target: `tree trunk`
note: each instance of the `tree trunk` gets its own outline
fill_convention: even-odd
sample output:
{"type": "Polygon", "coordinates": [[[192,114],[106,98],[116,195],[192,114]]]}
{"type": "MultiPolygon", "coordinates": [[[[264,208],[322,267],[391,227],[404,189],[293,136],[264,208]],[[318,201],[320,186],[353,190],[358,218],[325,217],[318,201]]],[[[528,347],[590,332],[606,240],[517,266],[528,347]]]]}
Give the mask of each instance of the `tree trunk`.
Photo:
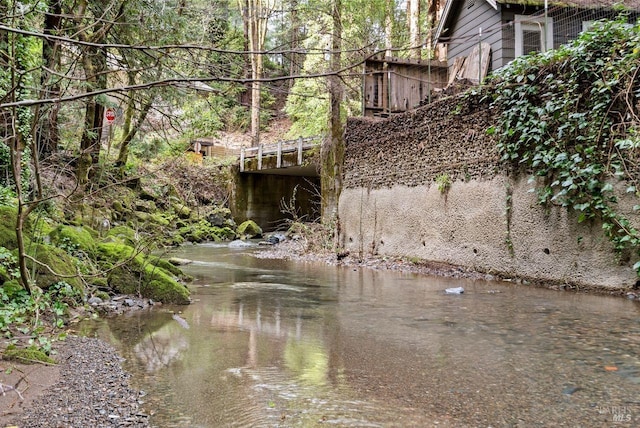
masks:
{"type": "MultiPolygon", "coordinates": [[[[33,153],[39,158],[43,158],[56,152],[59,143],[58,120],[59,105],[55,103],[47,107],[40,107],[39,113],[36,117],[35,140],[37,153],[33,153]]],[[[41,76],[41,93],[40,97],[43,99],[59,97],[60,91],[60,87],[57,78],[51,80],[51,74],[47,70],[58,71],[60,60],[60,50],[58,41],[44,38],[42,42],[42,59],[46,69],[43,69],[41,76]]],[[[49,0],[47,10],[44,21],[44,34],[49,35],[58,35],[61,27],[62,15],[62,6],[60,0],[49,0]]]]}
{"type": "MultiPolygon", "coordinates": [[[[300,47],[300,35],[301,25],[297,9],[298,9],[298,0],[291,0],[290,4],[291,12],[291,20],[290,43],[291,51],[289,55],[290,59],[289,70],[290,76],[294,76],[300,74],[302,59],[298,51],[300,47]]],[[[288,81],[289,89],[291,89],[295,82],[293,78],[288,81]]]]}
{"type": "Polygon", "coordinates": [[[252,72],[251,101],[251,136],[252,146],[258,146],[260,142],[260,96],[261,84],[259,80],[262,76],[262,56],[260,52],[263,48],[263,44],[261,38],[261,19],[260,14],[263,13],[263,6],[261,0],[249,0],[248,20],[249,28],[249,47],[251,60],[252,72]]]}
{"type": "Polygon", "coordinates": [[[393,45],[392,39],[393,35],[393,17],[395,6],[395,0],[386,0],[385,21],[385,47],[386,51],[385,56],[388,57],[392,57],[393,53],[392,49],[393,45]]]}
{"type": "MultiPolygon", "coordinates": [[[[342,174],[344,155],[344,143],[343,126],[341,116],[341,104],[344,88],[340,76],[330,75],[328,79],[330,102],[329,114],[330,130],[330,137],[324,141],[321,152],[322,169],[321,178],[322,208],[322,216],[323,222],[328,223],[334,221],[337,226],[337,215],[338,201],[342,187],[342,174]]],[[[333,20],[331,67],[333,72],[340,69],[342,43],[341,0],[333,0],[332,16],[333,20]]]]}
{"type": "Polygon", "coordinates": [[[136,121],[135,125],[132,126],[131,124],[135,109],[135,102],[133,97],[132,97],[127,108],[127,114],[123,131],[124,136],[120,144],[118,157],[116,163],[116,167],[122,168],[126,165],[128,158],[129,150],[128,150],[130,142],[132,141],[140,127],[146,118],[153,104],[153,97],[150,97],[144,105],[141,110],[136,121]]]}
{"type": "Polygon", "coordinates": [[[419,24],[420,20],[420,0],[412,0],[407,6],[408,10],[408,14],[410,38],[410,45],[409,58],[418,59],[421,57],[421,48],[422,44],[420,26],[419,24]]]}
{"type": "MultiPolygon", "coordinates": [[[[86,99],[84,127],[80,143],[80,157],[76,172],[76,176],[79,184],[83,185],[88,183],[92,179],[95,172],[94,166],[98,164],[101,147],[101,138],[104,114],[104,106],[96,101],[95,97],[91,97],[86,99]]],[[[87,92],[98,89],[106,89],[106,76],[104,72],[106,69],[106,50],[91,46],[86,48],[83,54],[83,63],[87,84],[87,92]]]]}
{"type": "MultiPolygon", "coordinates": [[[[30,130],[30,111],[28,107],[13,107],[9,114],[10,120],[5,139],[9,146],[10,152],[11,173],[14,181],[17,201],[17,215],[15,227],[18,255],[18,263],[20,274],[20,280],[24,288],[31,294],[31,284],[30,277],[26,262],[26,253],[24,231],[24,223],[30,211],[25,203],[25,195],[22,186],[22,155],[30,141],[30,136],[26,130],[30,130]]],[[[26,89],[17,83],[24,77],[19,72],[28,69],[27,60],[28,55],[24,36],[14,34],[6,37],[6,59],[10,72],[10,86],[12,90],[5,95],[11,102],[20,101],[26,98],[26,89]]],[[[18,16],[15,10],[9,11],[14,18],[18,16]]],[[[21,26],[13,21],[11,25],[21,26]]]]}
{"type": "MultiPolygon", "coordinates": [[[[248,10],[249,11],[249,0],[238,0],[238,7],[243,20],[244,40],[244,44],[243,48],[245,52],[250,51],[249,43],[250,35],[248,10]]],[[[252,86],[251,82],[244,84],[246,90],[240,93],[239,98],[240,105],[250,105],[252,93],[251,90],[252,86]]],[[[251,70],[251,60],[250,55],[244,55],[244,64],[243,77],[250,77],[252,73],[251,70]]]]}
{"type": "MultiPolygon", "coordinates": [[[[76,177],[80,185],[85,185],[92,179],[99,161],[101,146],[101,139],[104,116],[104,106],[96,101],[96,97],[90,97],[86,99],[84,127],[80,143],[80,156],[76,170],[76,177]]],[[[91,45],[84,47],[81,56],[81,60],[85,76],[87,93],[98,90],[107,88],[107,52],[105,48],[91,45]]],[[[78,39],[83,42],[91,42],[97,44],[105,43],[107,33],[115,21],[121,16],[125,2],[121,3],[120,11],[115,19],[107,24],[98,24],[94,27],[85,27],[85,16],[87,0],[80,0],[76,20],[83,30],[78,33],[78,39]],[[93,32],[90,38],[86,32],[88,28],[92,28],[93,32]]]]}

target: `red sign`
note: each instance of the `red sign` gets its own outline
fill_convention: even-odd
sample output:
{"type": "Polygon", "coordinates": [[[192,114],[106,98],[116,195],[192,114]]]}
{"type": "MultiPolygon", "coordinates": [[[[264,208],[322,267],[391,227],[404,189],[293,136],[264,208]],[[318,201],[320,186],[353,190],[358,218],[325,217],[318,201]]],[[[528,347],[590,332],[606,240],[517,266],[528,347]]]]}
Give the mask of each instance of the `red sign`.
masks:
{"type": "Polygon", "coordinates": [[[111,125],[112,124],[115,122],[116,116],[116,111],[112,108],[107,108],[105,112],[105,117],[107,124],[111,125]]]}

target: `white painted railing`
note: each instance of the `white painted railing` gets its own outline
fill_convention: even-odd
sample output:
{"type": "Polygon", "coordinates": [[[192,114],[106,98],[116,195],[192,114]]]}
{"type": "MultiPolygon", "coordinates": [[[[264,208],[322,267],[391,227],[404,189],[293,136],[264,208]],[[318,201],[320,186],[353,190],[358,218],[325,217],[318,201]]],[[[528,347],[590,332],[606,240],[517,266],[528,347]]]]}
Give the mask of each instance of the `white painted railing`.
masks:
{"type": "Polygon", "coordinates": [[[304,150],[312,148],[318,145],[321,140],[321,136],[313,136],[315,137],[300,138],[293,140],[280,141],[270,144],[262,144],[256,147],[242,148],[239,157],[239,162],[240,172],[244,172],[245,168],[245,160],[251,158],[257,158],[258,162],[257,170],[261,170],[263,157],[268,156],[276,155],[276,168],[282,168],[282,154],[297,152],[297,165],[302,165],[303,159],[303,154],[304,150]]]}

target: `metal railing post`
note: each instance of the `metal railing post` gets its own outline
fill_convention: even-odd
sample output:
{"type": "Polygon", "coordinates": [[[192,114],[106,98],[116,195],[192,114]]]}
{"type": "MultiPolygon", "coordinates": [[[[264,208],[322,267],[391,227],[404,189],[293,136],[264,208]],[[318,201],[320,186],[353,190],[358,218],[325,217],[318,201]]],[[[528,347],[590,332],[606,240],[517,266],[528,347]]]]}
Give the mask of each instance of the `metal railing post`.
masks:
{"type": "Polygon", "coordinates": [[[258,170],[261,170],[262,168],[262,162],[263,146],[261,143],[258,148],[258,170]]]}
{"type": "Polygon", "coordinates": [[[245,147],[241,148],[240,157],[240,172],[244,172],[244,167],[245,151],[245,147]]]}
{"type": "Polygon", "coordinates": [[[302,165],[303,155],[302,151],[303,149],[303,140],[301,136],[298,141],[298,165],[302,165]]]}

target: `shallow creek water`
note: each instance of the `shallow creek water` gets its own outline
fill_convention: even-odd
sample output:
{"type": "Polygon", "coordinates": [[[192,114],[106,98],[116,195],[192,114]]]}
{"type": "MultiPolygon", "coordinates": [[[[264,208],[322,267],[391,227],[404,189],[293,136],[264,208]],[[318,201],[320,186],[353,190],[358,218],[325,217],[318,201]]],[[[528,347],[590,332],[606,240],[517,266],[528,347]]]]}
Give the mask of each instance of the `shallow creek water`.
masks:
{"type": "Polygon", "coordinates": [[[196,278],[192,285],[194,304],[187,306],[162,306],[143,312],[82,324],[82,333],[101,337],[114,344],[125,359],[124,368],[132,373],[134,386],[146,392],[144,408],[153,414],[151,424],[160,427],[417,427],[440,426],[462,427],[535,426],[640,426],[640,303],[623,299],[544,290],[508,283],[443,278],[404,273],[256,258],[253,254],[262,248],[230,248],[222,243],[183,247],[171,255],[195,261],[183,269],[196,278]],[[466,292],[460,295],[445,294],[444,289],[462,286],[466,292]]]}

